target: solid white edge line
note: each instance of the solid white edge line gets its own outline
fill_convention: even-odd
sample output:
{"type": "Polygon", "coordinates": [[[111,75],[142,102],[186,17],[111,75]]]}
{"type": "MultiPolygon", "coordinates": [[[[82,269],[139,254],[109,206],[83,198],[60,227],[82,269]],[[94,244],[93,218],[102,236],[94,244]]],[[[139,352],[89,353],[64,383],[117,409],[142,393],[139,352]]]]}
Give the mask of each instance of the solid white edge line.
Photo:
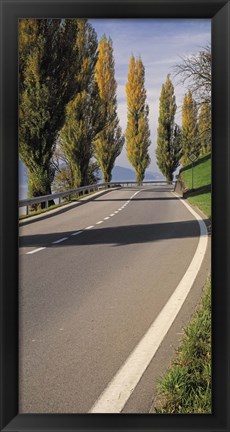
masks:
{"type": "Polygon", "coordinates": [[[195,280],[204,258],[208,242],[208,237],[206,225],[202,219],[189,205],[174,194],[187,208],[191,212],[198,222],[200,230],[200,236],[197,248],[190,264],[187,270],[173,293],[157,317],[141,340],[118,371],[88,413],[120,413],[125,405],[142,376],[155,354],[180,310],[187,296],[190,291],[195,280]]]}
{"type": "Polygon", "coordinates": [[[62,242],[68,239],[68,237],[63,237],[65,238],[62,238],[56,241],[52,242],[52,244],[57,244],[62,242]]]}
{"type": "Polygon", "coordinates": [[[28,254],[33,254],[45,249],[47,248],[45,247],[41,247],[39,248],[38,248],[29,252],[25,253],[28,254]]]}

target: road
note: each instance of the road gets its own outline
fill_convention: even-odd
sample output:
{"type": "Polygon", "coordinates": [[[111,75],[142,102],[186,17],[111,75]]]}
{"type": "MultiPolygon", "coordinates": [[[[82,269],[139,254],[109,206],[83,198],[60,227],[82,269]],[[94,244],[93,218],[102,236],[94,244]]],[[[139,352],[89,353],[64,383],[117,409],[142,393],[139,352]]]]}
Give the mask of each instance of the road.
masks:
{"type": "MultiPolygon", "coordinates": [[[[200,238],[199,224],[196,219],[168,187],[125,188],[102,193],[81,205],[74,205],[20,224],[19,275],[19,413],[85,413],[89,412],[131,355],[159,315],[185,274],[195,254],[200,238]]],[[[210,267],[210,247],[208,247],[197,277],[187,298],[152,358],[143,371],[119,410],[123,413],[148,413],[153,400],[157,381],[168,365],[181,338],[182,328],[189,319],[201,295],[201,290],[210,267]]]]}

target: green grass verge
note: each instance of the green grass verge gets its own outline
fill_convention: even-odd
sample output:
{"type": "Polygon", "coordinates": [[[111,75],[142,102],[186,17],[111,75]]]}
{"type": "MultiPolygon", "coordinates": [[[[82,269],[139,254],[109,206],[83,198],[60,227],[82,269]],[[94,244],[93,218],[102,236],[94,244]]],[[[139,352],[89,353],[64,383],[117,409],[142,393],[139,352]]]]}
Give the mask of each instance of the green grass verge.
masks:
{"type": "Polygon", "coordinates": [[[194,169],[193,167],[194,175],[194,187],[192,191],[192,164],[190,164],[181,169],[180,176],[188,190],[184,195],[188,200],[191,204],[197,207],[206,215],[211,219],[211,153],[199,158],[194,164],[194,169]]]}
{"type": "Polygon", "coordinates": [[[162,414],[178,414],[211,413],[211,285],[210,278],[208,278],[202,300],[202,304],[199,308],[186,328],[184,338],[180,347],[177,352],[177,357],[162,379],[158,386],[158,394],[155,412],[162,414]]]}

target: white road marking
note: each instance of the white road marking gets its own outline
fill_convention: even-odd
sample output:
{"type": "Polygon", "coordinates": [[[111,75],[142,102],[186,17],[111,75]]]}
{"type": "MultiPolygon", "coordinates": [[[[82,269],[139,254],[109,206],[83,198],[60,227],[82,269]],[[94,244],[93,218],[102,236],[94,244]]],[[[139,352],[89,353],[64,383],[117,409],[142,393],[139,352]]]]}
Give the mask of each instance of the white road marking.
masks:
{"type": "Polygon", "coordinates": [[[83,231],[78,231],[73,233],[70,235],[75,236],[81,234],[83,231]]]}
{"type": "MultiPolygon", "coordinates": [[[[142,190],[138,191],[124,204],[124,205],[108,217],[105,217],[104,220],[108,220],[111,216],[112,217],[124,208],[126,208],[125,207],[137,193],[138,193],[142,190]]],[[[45,249],[47,248],[45,247],[40,247],[42,248],[38,248],[26,253],[27,254],[33,254],[45,249]]],[[[65,237],[51,243],[53,244],[57,244],[62,242],[68,239],[68,237],[65,237]]],[[[80,234],[84,231],[81,230],[71,234],[71,236],[75,236],[80,234]]],[[[84,229],[87,230],[92,228],[95,226],[89,226],[84,229]]],[[[99,224],[103,223],[103,221],[99,221],[95,224],[99,224]]]]}
{"type": "Polygon", "coordinates": [[[56,241],[52,242],[52,244],[57,244],[62,242],[68,239],[68,237],[63,237],[65,238],[62,238],[56,241]]]}
{"type": "Polygon", "coordinates": [[[206,250],[208,242],[208,237],[206,225],[200,216],[185,202],[182,199],[181,201],[198,221],[200,232],[200,236],[197,248],[192,260],[187,270],[173,293],[159,314],[146,333],[119,370],[90,410],[89,413],[120,413],[142,376],[151,361],[180,310],[186,298],[192,287],[202,263],[206,250]]]}
{"type": "Polygon", "coordinates": [[[47,247],[40,247],[42,248],[38,248],[26,253],[27,254],[33,254],[45,249],[47,247]]]}

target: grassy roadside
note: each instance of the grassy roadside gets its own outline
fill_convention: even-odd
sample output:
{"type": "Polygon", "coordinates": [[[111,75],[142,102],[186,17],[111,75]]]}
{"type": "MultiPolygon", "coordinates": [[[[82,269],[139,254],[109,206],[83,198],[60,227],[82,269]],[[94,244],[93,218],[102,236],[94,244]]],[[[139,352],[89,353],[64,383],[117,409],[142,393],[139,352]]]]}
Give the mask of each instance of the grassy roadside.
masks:
{"type": "Polygon", "coordinates": [[[177,357],[168,370],[159,384],[157,402],[155,408],[155,412],[161,414],[166,414],[211,413],[211,283],[209,277],[205,287],[201,305],[186,328],[183,341],[177,353],[177,357]]]}
{"type": "MultiPolygon", "coordinates": [[[[211,413],[211,281],[209,277],[204,288],[202,303],[190,322],[184,330],[184,336],[181,345],[177,351],[176,359],[169,368],[159,383],[155,409],[155,412],[161,414],[185,414],[202,413],[207,414],[211,413]]],[[[184,195],[193,206],[198,207],[211,220],[211,152],[197,160],[194,164],[194,181],[192,190],[192,163],[181,169],[180,176],[187,190],[184,195]]]]}
{"type": "Polygon", "coordinates": [[[192,191],[192,163],[182,168],[180,172],[180,176],[185,185],[189,189],[185,192],[184,197],[188,199],[191,204],[197,207],[206,215],[211,219],[211,153],[199,158],[194,164],[194,187],[192,191]]]}

